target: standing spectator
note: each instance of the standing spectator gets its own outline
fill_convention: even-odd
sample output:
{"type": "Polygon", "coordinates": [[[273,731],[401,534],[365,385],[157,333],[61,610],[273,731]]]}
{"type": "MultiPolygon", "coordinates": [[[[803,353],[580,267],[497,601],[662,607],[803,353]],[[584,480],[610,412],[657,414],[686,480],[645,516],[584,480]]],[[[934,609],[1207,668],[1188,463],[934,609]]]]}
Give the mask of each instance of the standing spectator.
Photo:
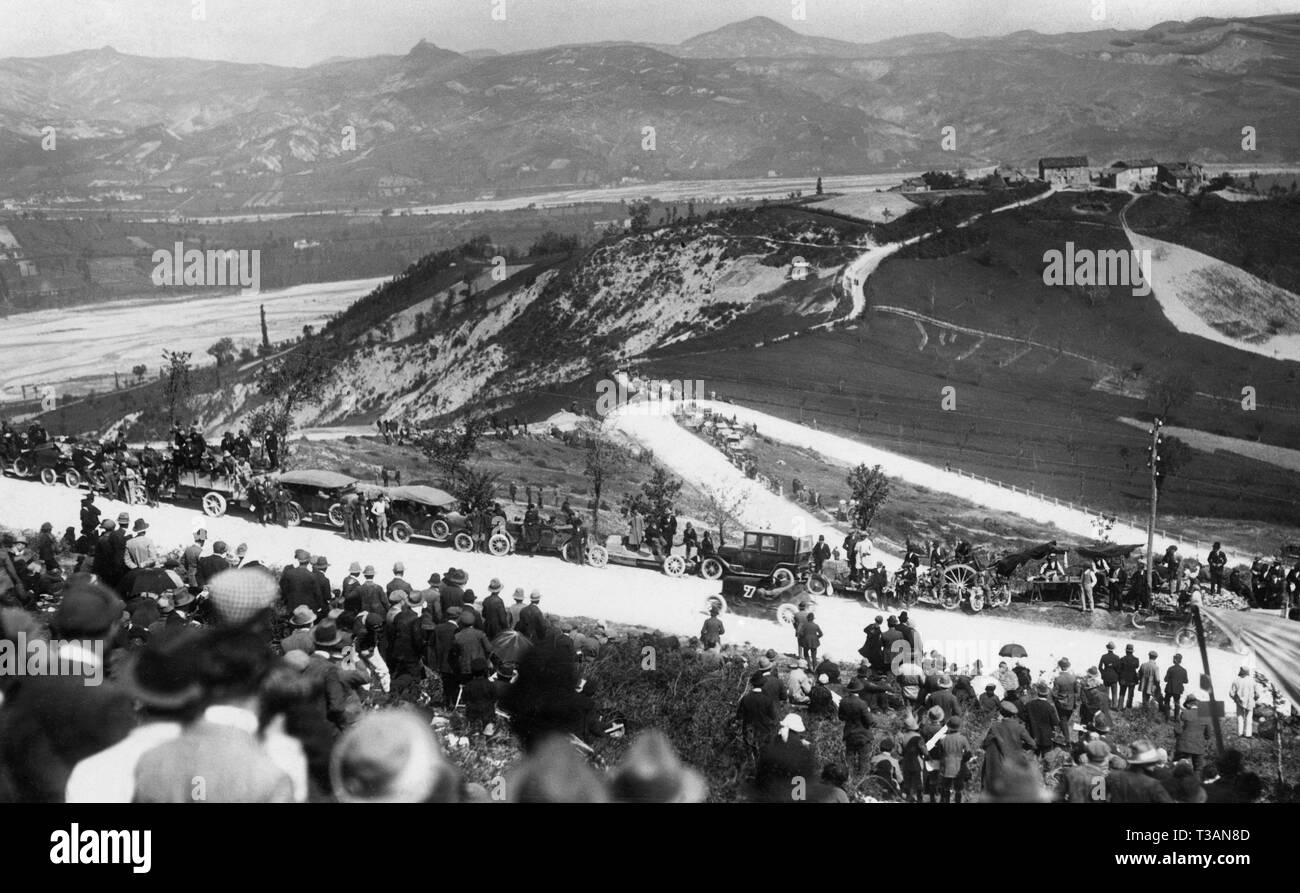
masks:
{"type": "Polygon", "coordinates": [[[507,607],[508,621],[508,628],[513,630],[518,629],[519,620],[525,607],[525,594],[522,587],[517,587],[512,594],[512,604],[507,607]]]}
{"type": "MultiPolygon", "coordinates": [[[[720,608],[717,604],[710,604],[710,616],[704,621],[700,634],[700,644],[705,651],[717,654],[721,649],[721,638],[725,633],[725,628],[719,618],[720,608]]],[[[522,594],[522,590],[518,591],[522,594]]]]}
{"type": "Polygon", "coordinates": [[[774,735],[781,718],[776,700],[767,695],[763,689],[766,673],[754,673],[750,679],[750,690],[739,700],[736,715],[742,726],[742,740],[752,755],[756,757],[760,748],[774,735]]]}
{"type": "Polygon", "coordinates": [[[1025,751],[1036,749],[1036,743],[1018,718],[1019,709],[1011,701],[1003,701],[1000,705],[1000,716],[990,727],[982,745],[984,756],[982,771],[982,786],[984,791],[995,796],[1000,796],[1000,791],[1007,782],[1009,776],[1027,769],[1029,761],[1025,751]]]}
{"type": "Polygon", "coordinates": [[[426,649],[420,623],[420,613],[423,607],[423,598],[421,593],[407,592],[397,613],[385,628],[387,647],[383,657],[389,666],[394,686],[398,688],[418,685],[421,679],[421,659],[426,649]]]}
{"type": "Polygon", "coordinates": [[[1194,769],[1199,771],[1210,736],[1210,721],[1201,715],[1198,700],[1195,694],[1188,694],[1183,701],[1184,710],[1181,719],[1181,727],[1175,742],[1174,761],[1186,758],[1190,760],[1194,769]]]}
{"type": "Polygon", "coordinates": [[[947,721],[947,733],[940,741],[937,747],[938,758],[941,763],[939,781],[940,802],[945,803],[954,802],[960,804],[965,783],[969,776],[968,762],[972,754],[970,742],[961,731],[961,720],[956,716],[951,716],[947,721]]]}
{"type": "Polygon", "coordinates": [[[230,569],[230,564],[226,557],[226,544],[220,540],[214,543],[212,553],[198,559],[195,577],[196,585],[203,587],[208,587],[215,576],[230,569]]]}
{"type": "Polygon", "coordinates": [[[329,566],[327,558],[322,555],[314,557],[312,576],[315,588],[315,596],[317,605],[315,609],[319,614],[327,611],[333,596],[332,586],[326,573],[329,566]]]}
{"type": "Polygon", "coordinates": [[[375,582],[376,571],[373,565],[366,565],[362,571],[362,581],[356,590],[356,597],[360,600],[362,611],[384,616],[388,607],[386,591],[375,582]]]}
{"type": "Polygon", "coordinates": [[[1219,542],[1215,542],[1207,558],[1207,562],[1209,569],[1210,580],[1209,593],[1214,594],[1221,593],[1224,571],[1227,564],[1227,558],[1219,542]]]}
{"type": "Polygon", "coordinates": [[[759,754],[755,771],[755,781],[759,798],[766,802],[789,802],[793,799],[804,799],[808,788],[817,776],[817,761],[810,743],[805,737],[805,728],[802,718],[797,713],[790,713],[781,720],[777,735],[771,738],[759,754]]]}
{"type": "Polygon", "coordinates": [[[881,615],[876,615],[873,622],[864,628],[866,638],[863,646],[859,649],[859,653],[870,665],[875,672],[883,674],[888,669],[888,664],[884,657],[881,624],[885,621],[881,615]]]}
{"type": "Polygon", "coordinates": [[[1015,701],[1019,700],[1020,679],[1016,673],[1005,661],[1001,661],[993,675],[1003,689],[1005,699],[1015,701]]]}
{"type": "Polygon", "coordinates": [[[1181,706],[1183,693],[1188,683],[1188,672],[1182,665],[1182,654],[1175,654],[1172,659],[1173,663],[1166,672],[1165,677],[1164,702],[1163,709],[1174,722],[1178,720],[1181,706]]]}
{"type": "Polygon", "coordinates": [[[311,556],[305,549],[296,549],[294,555],[296,566],[286,568],[282,571],[279,585],[284,609],[291,613],[300,605],[306,605],[317,617],[326,606],[317,604],[318,594],[317,585],[310,567],[311,556]]]}
{"type": "Polygon", "coordinates": [[[433,628],[426,642],[426,654],[425,661],[432,671],[438,673],[441,683],[444,710],[454,709],[459,691],[459,682],[452,656],[454,647],[454,637],[459,628],[458,620],[463,609],[459,606],[453,606],[433,628]]]}
{"type": "Polygon", "coordinates": [[[523,635],[533,643],[539,643],[545,638],[549,625],[540,607],[542,596],[539,590],[533,590],[529,597],[529,605],[522,610],[515,628],[523,635]]]}
{"type": "Polygon", "coordinates": [[[863,683],[855,677],[849,684],[839,706],[838,715],[843,724],[843,738],[846,755],[852,768],[856,772],[862,772],[872,742],[871,727],[873,722],[870,710],[860,696],[863,689],[863,683]]]}
{"type": "Polygon", "coordinates": [[[1032,686],[1033,697],[1024,704],[1023,711],[1027,730],[1035,742],[1035,751],[1039,757],[1044,756],[1055,747],[1055,733],[1060,724],[1059,713],[1053,704],[1047,700],[1050,690],[1046,682],[1040,681],[1032,686]]]}
{"type": "Polygon", "coordinates": [[[1124,657],[1120,658],[1117,668],[1119,687],[1119,696],[1115,706],[1131,709],[1133,705],[1133,696],[1139,680],[1140,664],[1134,653],[1134,645],[1127,643],[1124,657]]]}
{"type": "Polygon", "coordinates": [[[393,571],[394,577],[386,585],[385,590],[386,594],[390,595],[395,591],[400,590],[405,595],[409,595],[413,590],[411,584],[404,579],[405,567],[403,562],[398,561],[393,566],[393,571]]]}
{"type": "Polygon", "coordinates": [[[293,632],[280,641],[281,651],[286,654],[292,651],[302,651],[309,656],[315,649],[314,640],[312,636],[312,630],[318,619],[316,614],[305,604],[301,604],[294,608],[290,616],[289,622],[293,632]]]}
{"type": "Polygon", "coordinates": [[[1255,680],[1250,670],[1244,666],[1239,669],[1239,675],[1230,686],[1230,696],[1236,707],[1237,729],[1237,736],[1248,739],[1253,737],[1253,715],[1257,697],[1257,688],[1255,680]]]}
{"type": "Polygon", "coordinates": [[[1085,724],[1092,724],[1098,713],[1104,716],[1107,727],[1114,723],[1110,711],[1110,703],[1106,695],[1100,672],[1097,667],[1090,667],[1085,675],[1080,681],[1080,719],[1085,724]]]}
{"type": "Polygon", "coordinates": [[[944,675],[938,678],[939,690],[932,692],[926,697],[925,704],[930,707],[939,707],[943,712],[944,721],[961,716],[962,710],[957,698],[952,694],[953,683],[951,677],[944,675]]]}
{"type": "Polygon", "coordinates": [[[689,562],[693,550],[698,551],[699,545],[698,533],[690,521],[687,521],[683,533],[683,542],[685,557],[689,562]]]}
{"type": "Polygon", "coordinates": [[[1058,662],[1059,672],[1053,683],[1053,702],[1057,708],[1061,726],[1066,735],[1068,743],[1073,744],[1075,740],[1075,731],[1071,720],[1079,700],[1080,684],[1078,679],[1070,670],[1070,661],[1066,658],[1061,658],[1058,662]]]}
{"type": "Polygon", "coordinates": [[[1119,689],[1121,660],[1115,653],[1116,644],[1112,641],[1106,644],[1106,653],[1100,658],[1098,666],[1102,682],[1106,689],[1111,708],[1118,709],[1120,705],[1120,696],[1119,689]]]}
{"type": "Polygon", "coordinates": [[[489,661],[483,657],[476,657],[471,660],[470,677],[463,688],[467,722],[471,733],[481,732],[490,737],[494,734],[497,697],[497,689],[495,683],[488,679],[489,661]]]}
{"type": "Polygon", "coordinates": [[[810,666],[817,664],[817,656],[823,634],[821,628],[815,621],[815,615],[810,611],[798,632],[800,655],[810,666]]]}
{"type": "Polygon", "coordinates": [[[1082,596],[1081,611],[1087,613],[1094,613],[1094,603],[1093,594],[1097,581],[1097,574],[1093,563],[1089,562],[1085,565],[1081,575],[1081,582],[1082,596]]]}
{"type": "Polygon", "coordinates": [[[504,586],[499,579],[493,578],[488,585],[489,593],[481,607],[485,633],[490,640],[494,640],[502,632],[512,628],[510,617],[500,593],[504,586]]]}
{"type": "Polygon", "coordinates": [[[1163,711],[1163,698],[1159,668],[1156,662],[1158,654],[1153,650],[1148,653],[1148,661],[1140,666],[1138,687],[1142,695],[1142,704],[1143,710],[1149,712],[1152,701],[1163,711]]]}
{"type": "Polygon", "coordinates": [[[818,540],[812,551],[812,556],[814,568],[814,573],[821,575],[824,562],[830,559],[831,555],[830,547],[825,541],[824,535],[819,535],[818,540]]]}

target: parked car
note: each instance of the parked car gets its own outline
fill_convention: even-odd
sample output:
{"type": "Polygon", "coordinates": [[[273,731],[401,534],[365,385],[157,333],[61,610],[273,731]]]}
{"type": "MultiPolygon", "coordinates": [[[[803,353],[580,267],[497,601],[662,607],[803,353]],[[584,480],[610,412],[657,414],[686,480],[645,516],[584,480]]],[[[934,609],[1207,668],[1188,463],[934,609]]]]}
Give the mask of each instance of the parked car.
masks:
{"type": "Polygon", "coordinates": [[[397,542],[406,543],[415,535],[428,536],[438,542],[451,541],[460,551],[469,551],[474,546],[467,529],[466,517],[458,511],[458,500],[445,490],[425,485],[389,487],[384,490],[390,501],[389,516],[389,536],[397,542]]]}
{"type": "Polygon", "coordinates": [[[812,536],[796,536],[764,531],[746,531],[740,545],[720,545],[715,554],[702,559],[700,563],[700,574],[707,579],[716,580],[728,575],[738,577],[752,578],[762,588],[784,588],[796,582],[803,582],[810,593],[823,594],[827,588],[825,579],[813,573],[812,553],[813,541],[812,536]]]}
{"type": "Polygon", "coordinates": [[[275,481],[289,492],[291,500],[288,510],[288,522],[290,526],[296,526],[304,522],[327,523],[342,530],[344,524],[340,499],[347,490],[362,486],[356,478],[335,472],[322,470],[284,471],[274,476],[275,481]]]}

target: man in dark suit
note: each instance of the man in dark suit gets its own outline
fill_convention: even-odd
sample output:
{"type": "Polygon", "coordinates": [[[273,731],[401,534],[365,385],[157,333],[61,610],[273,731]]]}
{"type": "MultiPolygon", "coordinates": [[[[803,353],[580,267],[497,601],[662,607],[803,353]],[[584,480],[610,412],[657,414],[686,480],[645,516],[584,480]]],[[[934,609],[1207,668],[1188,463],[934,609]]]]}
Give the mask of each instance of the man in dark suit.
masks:
{"type": "Polygon", "coordinates": [[[325,556],[316,556],[313,563],[312,577],[315,584],[316,597],[321,607],[314,610],[327,610],[333,595],[331,584],[326,573],[329,566],[325,556]]]}
{"type": "Polygon", "coordinates": [[[385,616],[387,611],[388,605],[387,595],[384,589],[375,582],[375,568],[371,565],[366,565],[363,571],[363,581],[357,591],[364,611],[385,616]]]}
{"type": "Polygon", "coordinates": [[[944,675],[938,678],[938,690],[929,694],[926,699],[926,707],[938,706],[944,713],[943,720],[946,721],[954,716],[959,717],[963,714],[957,698],[952,694],[953,683],[951,677],[944,675]]]}
{"type": "Polygon", "coordinates": [[[465,600],[463,587],[468,581],[465,572],[455,568],[449,568],[439,585],[439,604],[444,616],[451,606],[464,606],[465,600]]]}
{"type": "Polygon", "coordinates": [[[1033,698],[1024,704],[1023,711],[1025,724],[1028,732],[1035,742],[1036,753],[1042,757],[1055,746],[1054,737],[1055,731],[1060,725],[1059,715],[1054,705],[1047,700],[1050,690],[1046,682],[1039,681],[1032,686],[1033,698]]]}
{"type": "Polygon", "coordinates": [[[510,618],[500,594],[503,587],[499,579],[493,578],[489,585],[489,595],[485,598],[481,607],[485,633],[489,639],[495,639],[499,633],[510,628],[510,618]]]}
{"type": "Polygon", "coordinates": [[[319,616],[323,606],[317,604],[318,598],[317,584],[310,567],[311,557],[305,549],[296,549],[294,555],[297,565],[283,569],[280,581],[281,597],[285,610],[291,613],[300,605],[305,605],[319,616]]]}
{"type": "Polygon", "coordinates": [[[1135,647],[1131,644],[1127,644],[1125,655],[1119,659],[1117,670],[1119,678],[1119,698],[1116,707],[1133,708],[1133,699],[1139,676],[1140,661],[1134,654],[1135,647]]]}
{"type": "Polygon", "coordinates": [[[856,678],[849,683],[839,706],[838,717],[843,723],[843,738],[847,759],[855,772],[862,772],[872,741],[871,728],[873,721],[867,705],[859,696],[863,689],[863,683],[856,678]]]}
{"type": "Polygon", "coordinates": [[[227,557],[227,546],[225,542],[218,541],[213,544],[212,554],[198,559],[195,575],[195,582],[201,587],[206,587],[215,576],[230,569],[232,565],[227,557]]]}
{"type": "Polygon", "coordinates": [[[1070,671],[1070,661],[1066,658],[1061,658],[1058,662],[1059,672],[1052,685],[1052,699],[1057,709],[1061,726],[1069,743],[1074,744],[1075,734],[1072,718],[1079,701],[1080,684],[1077,676],[1070,671]]]}
{"type": "Polygon", "coordinates": [[[68,777],[76,763],[121,741],[135,725],[134,701],[107,675],[108,656],[122,621],[123,603],[107,588],[96,583],[76,582],[67,588],[52,621],[54,631],[62,640],[56,649],[51,645],[51,659],[59,661],[61,672],[19,676],[6,691],[4,709],[0,711],[0,775],[8,774],[15,798],[21,802],[63,802],[68,777]]]}
{"type": "Polygon", "coordinates": [[[81,502],[80,519],[81,535],[85,537],[95,537],[101,522],[101,511],[94,503],[94,494],[92,490],[86,493],[81,502]]]}
{"type": "Polygon", "coordinates": [[[736,716],[742,727],[742,737],[748,747],[755,755],[774,735],[780,720],[780,714],[777,701],[763,692],[764,674],[755,673],[750,682],[750,689],[739,701],[736,716]]]}
{"type": "Polygon", "coordinates": [[[534,643],[539,643],[545,638],[549,625],[540,607],[541,595],[540,591],[534,590],[530,595],[530,604],[524,608],[515,629],[534,643]]]}
{"type": "Polygon", "coordinates": [[[454,645],[454,637],[458,629],[458,619],[462,610],[461,606],[453,606],[432,629],[426,640],[426,649],[425,662],[441,678],[444,708],[449,710],[454,708],[459,688],[458,677],[452,659],[452,652],[454,645]]]}
{"type": "Polygon", "coordinates": [[[420,661],[425,649],[425,645],[420,622],[423,605],[422,596],[418,593],[406,593],[399,610],[383,631],[387,639],[387,658],[392,676],[394,689],[418,683],[421,679],[420,661]]]}
{"type": "Polygon", "coordinates": [[[1182,665],[1182,654],[1174,654],[1173,663],[1168,669],[1165,676],[1165,710],[1172,721],[1178,721],[1181,710],[1183,693],[1188,683],[1188,672],[1182,665]]]}
{"type": "Polygon", "coordinates": [[[1107,642],[1106,652],[1099,660],[1098,667],[1102,681],[1106,688],[1111,709],[1119,709],[1119,666],[1121,659],[1115,652],[1115,642],[1107,642]]]}

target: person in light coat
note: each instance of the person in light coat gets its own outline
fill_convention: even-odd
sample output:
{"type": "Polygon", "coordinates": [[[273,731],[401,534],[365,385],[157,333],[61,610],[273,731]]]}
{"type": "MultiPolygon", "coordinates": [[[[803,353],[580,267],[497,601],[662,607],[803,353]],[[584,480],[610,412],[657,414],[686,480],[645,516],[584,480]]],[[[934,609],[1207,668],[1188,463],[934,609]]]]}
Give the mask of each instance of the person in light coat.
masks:
{"type": "Polygon", "coordinates": [[[1229,694],[1236,707],[1237,729],[1238,737],[1249,738],[1253,737],[1253,716],[1255,705],[1257,701],[1257,686],[1254,678],[1248,667],[1241,667],[1238,676],[1231,684],[1229,694]]]}

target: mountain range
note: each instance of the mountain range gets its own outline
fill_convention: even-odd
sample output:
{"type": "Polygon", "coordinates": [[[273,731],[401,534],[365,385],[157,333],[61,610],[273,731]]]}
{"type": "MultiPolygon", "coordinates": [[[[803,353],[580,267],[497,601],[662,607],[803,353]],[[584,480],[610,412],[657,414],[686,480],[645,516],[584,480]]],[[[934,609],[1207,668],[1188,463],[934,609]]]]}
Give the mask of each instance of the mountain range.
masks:
{"type": "Polygon", "coordinates": [[[1024,31],[993,38],[959,38],[932,32],[865,44],[805,35],[767,18],[747,19],[670,46],[604,42],[513,53],[456,53],[421,39],[407,54],[335,59],[305,68],[124,55],[108,47],[48,57],[0,59],[0,198],[79,199],[115,192],[117,200],[197,210],[443,201],[548,187],[691,178],[820,175],[1007,163],[1030,167],[1039,156],[1087,154],[1094,163],[1148,156],[1250,165],[1296,161],[1300,149],[1300,15],[1167,22],[1143,31],[1110,30],[1048,35],[1024,31]],[[941,146],[942,128],[954,127],[955,149],[941,146]],[[1244,127],[1255,128],[1256,149],[1243,149],[1244,127]],[[56,129],[53,152],[42,146],[47,126],[56,129]]]}

